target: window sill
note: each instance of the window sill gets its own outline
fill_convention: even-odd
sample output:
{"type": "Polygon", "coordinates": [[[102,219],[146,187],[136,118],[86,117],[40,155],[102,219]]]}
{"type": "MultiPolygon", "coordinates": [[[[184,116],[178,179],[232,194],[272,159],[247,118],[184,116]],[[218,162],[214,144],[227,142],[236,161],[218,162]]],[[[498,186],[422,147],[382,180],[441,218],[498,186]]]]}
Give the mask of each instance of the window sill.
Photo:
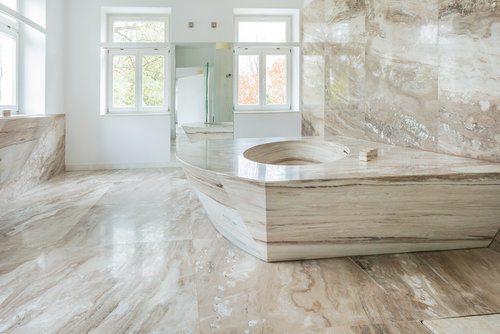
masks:
{"type": "Polygon", "coordinates": [[[298,110],[238,110],[240,111],[236,110],[238,111],[234,111],[234,114],[274,114],[287,113],[291,113],[295,114],[296,113],[300,113],[300,111],[298,110]]]}
{"type": "Polygon", "coordinates": [[[131,116],[129,117],[152,116],[171,116],[171,112],[148,112],[138,113],[134,112],[132,113],[128,113],[122,112],[124,113],[120,113],[116,112],[118,113],[110,113],[102,114],[99,116],[104,117],[124,117],[131,116]]]}

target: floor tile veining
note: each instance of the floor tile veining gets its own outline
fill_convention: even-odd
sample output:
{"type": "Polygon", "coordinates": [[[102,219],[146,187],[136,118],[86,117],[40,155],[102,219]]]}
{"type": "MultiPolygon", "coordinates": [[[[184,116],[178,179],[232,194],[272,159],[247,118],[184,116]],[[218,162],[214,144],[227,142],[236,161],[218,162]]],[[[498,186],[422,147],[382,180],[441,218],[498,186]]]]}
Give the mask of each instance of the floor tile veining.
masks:
{"type": "Polygon", "coordinates": [[[348,258],[271,264],[262,262],[234,247],[214,230],[180,168],[171,169],[67,173],[33,189],[21,198],[11,202],[0,210],[0,333],[418,333],[458,333],[452,328],[481,328],[483,334],[498,328],[500,281],[500,253],[487,249],[348,258]]]}

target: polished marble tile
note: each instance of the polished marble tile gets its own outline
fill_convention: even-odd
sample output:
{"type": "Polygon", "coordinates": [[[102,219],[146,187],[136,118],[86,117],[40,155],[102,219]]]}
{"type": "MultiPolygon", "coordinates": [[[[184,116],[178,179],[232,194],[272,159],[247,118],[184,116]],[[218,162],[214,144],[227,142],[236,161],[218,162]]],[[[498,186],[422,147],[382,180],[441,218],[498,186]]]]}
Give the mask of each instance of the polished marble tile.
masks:
{"type": "Polygon", "coordinates": [[[8,204],[9,209],[0,215],[0,333],[13,333],[278,333],[355,333],[426,333],[420,321],[439,319],[444,316],[475,315],[500,312],[500,306],[494,298],[499,292],[500,263],[499,254],[489,249],[366,257],[270,264],[260,261],[237,248],[215,231],[199,201],[179,169],[143,171],[116,171],[67,173],[33,189],[21,198],[8,204]],[[154,179],[158,179],[166,189],[148,188],[154,179]],[[134,203],[123,192],[130,196],[139,193],[139,203],[134,203]]]}
{"type": "Polygon", "coordinates": [[[329,47],[329,55],[327,58],[327,72],[325,123],[325,136],[341,135],[358,138],[365,138],[366,109],[364,104],[366,75],[365,68],[365,43],[351,43],[347,46],[334,45],[329,47]]]}
{"type": "Polygon", "coordinates": [[[302,63],[302,101],[303,105],[302,116],[302,120],[303,134],[314,136],[324,136],[325,88],[325,82],[326,78],[325,67],[325,59],[324,52],[311,49],[307,50],[303,50],[302,63]]]}
{"type": "Polygon", "coordinates": [[[17,333],[70,333],[94,332],[101,333],[130,331],[131,332],[146,332],[188,329],[193,331],[197,329],[197,312],[192,266],[190,256],[191,242],[173,242],[162,244],[154,243],[100,247],[35,250],[15,250],[0,253],[0,332],[17,333]]]}
{"type": "Polygon", "coordinates": [[[438,126],[438,46],[437,42],[438,30],[437,0],[413,1],[402,1],[380,0],[369,2],[367,19],[366,70],[365,102],[367,115],[365,128],[367,137],[373,140],[430,150],[437,150],[438,126]]]}
{"type": "Polygon", "coordinates": [[[470,314],[500,313],[500,301],[497,294],[492,294],[491,291],[500,291],[500,254],[490,249],[458,251],[443,253],[423,253],[418,256],[438,275],[445,278],[449,283],[449,287],[454,289],[463,299],[469,301],[469,305],[474,305],[477,312],[470,312],[470,314]]]}
{"type": "MultiPolygon", "coordinates": [[[[366,0],[314,0],[307,3],[303,11],[304,26],[302,31],[304,68],[311,67],[311,59],[305,56],[313,54],[324,59],[329,77],[323,84],[327,94],[324,99],[324,108],[303,102],[303,135],[310,136],[337,134],[445,153],[492,161],[500,162],[500,101],[498,95],[500,88],[500,48],[499,39],[500,5],[498,0],[470,1],[428,0],[421,1],[366,0]]],[[[304,77],[302,86],[322,85],[321,79],[304,77]]],[[[309,94],[307,89],[302,94],[304,101],[309,94]]]]}
{"type": "Polygon", "coordinates": [[[335,327],[317,331],[298,332],[296,333],[313,334],[317,333],[328,334],[407,334],[430,334],[428,330],[420,322],[414,321],[416,322],[401,322],[391,323],[391,322],[380,324],[373,324],[356,326],[344,327],[335,327]]]}
{"type": "Polygon", "coordinates": [[[326,21],[326,14],[325,10],[326,4],[326,0],[315,0],[310,3],[302,12],[302,26],[303,42],[308,43],[321,42],[325,40],[328,35],[328,31],[326,21]]]}
{"type": "Polygon", "coordinates": [[[111,205],[97,205],[91,208],[66,235],[56,243],[56,247],[80,247],[101,246],[121,244],[192,240],[192,234],[191,230],[192,224],[190,211],[173,203],[169,205],[141,205],[133,206],[111,205]]]}
{"type": "Polygon", "coordinates": [[[500,3],[495,0],[473,1],[448,1],[440,0],[439,5],[440,28],[439,39],[440,50],[439,83],[439,100],[440,104],[439,127],[439,149],[445,152],[495,161],[500,161],[500,97],[498,93],[500,89],[500,28],[500,3]]]}
{"type": "MultiPolygon", "coordinates": [[[[261,262],[228,244],[224,239],[215,244],[211,242],[195,242],[196,272],[200,310],[200,321],[202,332],[217,330],[229,332],[244,328],[252,333],[256,332],[275,333],[285,332],[289,333],[324,332],[336,332],[326,328],[348,329],[354,333],[385,328],[383,324],[389,322],[406,322],[422,318],[431,319],[439,317],[438,312],[413,305],[402,304],[401,300],[407,295],[407,291],[389,292],[362,269],[349,259],[341,259],[279,264],[269,264],[261,262]],[[381,324],[372,328],[370,324],[381,324]]],[[[448,314],[445,310],[441,310],[441,314],[448,314]]]]}
{"type": "Polygon", "coordinates": [[[496,334],[500,332],[500,314],[494,314],[496,315],[475,316],[469,317],[455,318],[443,319],[428,321],[424,321],[424,325],[435,334],[469,334],[473,333],[488,334],[496,334]]]}
{"type": "Polygon", "coordinates": [[[364,257],[356,258],[355,262],[376,281],[378,285],[384,288],[393,300],[397,300],[401,310],[414,319],[426,319],[447,317],[464,316],[471,314],[486,314],[500,311],[498,303],[493,301],[490,296],[485,295],[483,291],[499,291],[500,274],[498,265],[500,257],[491,250],[484,249],[477,251],[466,250],[457,252],[429,253],[398,255],[392,255],[381,257],[364,257]]]}
{"type": "Polygon", "coordinates": [[[176,201],[183,201],[183,197],[189,196],[189,189],[178,187],[185,184],[185,177],[182,171],[176,167],[170,169],[153,171],[148,173],[144,172],[137,175],[129,182],[118,182],[110,188],[109,192],[104,195],[99,202],[100,205],[121,205],[154,204],[176,201]]]}

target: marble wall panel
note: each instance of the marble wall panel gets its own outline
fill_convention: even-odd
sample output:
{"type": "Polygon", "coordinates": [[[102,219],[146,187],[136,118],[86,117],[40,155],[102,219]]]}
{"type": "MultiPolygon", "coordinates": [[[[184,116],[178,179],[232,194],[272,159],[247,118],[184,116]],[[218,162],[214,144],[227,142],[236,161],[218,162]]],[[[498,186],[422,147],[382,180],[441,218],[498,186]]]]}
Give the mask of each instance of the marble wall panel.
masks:
{"type": "Polygon", "coordinates": [[[438,90],[438,75],[437,66],[438,62],[437,29],[438,22],[437,11],[437,4],[435,0],[409,1],[378,0],[370,2],[367,11],[367,38],[365,67],[366,73],[366,90],[365,101],[367,110],[366,127],[367,136],[371,139],[389,143],[432,150],[437,148],[438,90]]]}
{"type": "Polygon", "coordinates": [[[327,38],[327,30],[325,10],[325,5],[326,0],[314,0],[307,6],[306,6],[302,12],[302,41],[305,43],[324,43],[327,38]]]}
{"type": "Polygon", "coordinates": [[[311,54],[309,44],[322,45],[316,48],[316,59],[303,57],[304,69],[312,67],[314,62],[325,68],[325,76],[315,77],[313,73],[303,77],[303,86],[324,84],[324,103],[313,105],[306,103],[307,88],[303,96],[304,123],[303,135],[342,135],[492,161],[500,161],[500,63],[500,0],[409,0],[313,0],[304,10],[304,55],[311,54]]]}
{"type": "Polygon", "coordinates": [[[363,102],[364,94],[365,70],[364,71],[366,38],[365,19],[366,6],[364,0],[328,0],[325,12],[327,17],[328,33],[327,46],[325,47],[327,63],[325,115],[325,136],[342,135],[360,138],[364,138],[365,110],[363,102]]]}
{"type": "Polygon", "coordinates": [[[302,99],[303,103],[302,112],[302,116],[303,120],[302,125],[302,131],[305,135],[314,136],[324,136],[325,104],[325,57],[321,54],[304,54],[302,60],[302,93],[303,91],[302,99]]]}
{"type": "Polygon", "coordinates": [[[313,2],[303,10],[303,15],[302,19],[303,23],[302,38],[303,42],[302,49],[302,73],[301,77],[302,91],[302,134],[310,136],[323,136],[324,132],[326,75],[325,68],[325,51],[324,46],[328,36],[325,11],[325,0],[318,0],[313,2]]]}
{"type": "Polygon", "coordinates": [[[500,161],[500,1],[494,0],[460,1],[454,0],[439,0],[439,43],[440,47],[439,86],[439,151],[455,154],[496,161],[500,161]]]}
{"type": "Polygon", "coordinates": [[[45,117],[26,117],[0,118],[0,205],[13,198],[19,196],[33,187],[64,171],[65,165],[65,116],[47,116],[45,117]]]}

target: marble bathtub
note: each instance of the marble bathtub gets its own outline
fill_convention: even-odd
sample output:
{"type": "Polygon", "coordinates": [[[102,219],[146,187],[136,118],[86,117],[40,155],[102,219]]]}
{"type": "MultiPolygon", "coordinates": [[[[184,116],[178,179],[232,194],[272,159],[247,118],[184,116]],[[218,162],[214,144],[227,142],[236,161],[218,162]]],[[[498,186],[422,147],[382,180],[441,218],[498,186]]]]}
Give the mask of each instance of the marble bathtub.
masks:
{"type": "Polygon", "coordinates": [[[254,256],[269,262],[376,254],[489,247],[500,228],[500,164],[336,136],[325,142],[315,138],[252,139],[207,141],[184,146],[178,151],[177,157],[206,210],[213,224],[221,234],[233,243],[254,256]],[[359,161],[359,153],[368,149],[379,149],[378,159],[368,162],[359,161]],[[294,154],[293,146],[298,148],[294,154]]]}
{"type": "Polygon", "coordinates": [[[217,123],[190,123],[182,125],[182,127],[188,138],[190,142],[194,143],[196,142],[208,140],[227,139],[233,139],[234,135],[234,127],[233,122],[221,122],[217,123]]]}

